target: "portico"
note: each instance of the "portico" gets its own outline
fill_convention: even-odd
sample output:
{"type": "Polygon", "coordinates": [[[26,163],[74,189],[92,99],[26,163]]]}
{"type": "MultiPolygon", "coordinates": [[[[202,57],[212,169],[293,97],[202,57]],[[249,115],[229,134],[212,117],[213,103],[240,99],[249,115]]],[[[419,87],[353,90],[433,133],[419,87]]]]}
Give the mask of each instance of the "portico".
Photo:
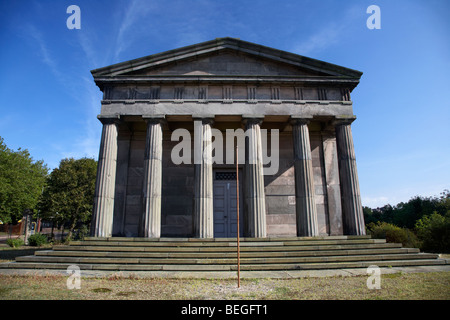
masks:
{"type": "Polygon", "coordinates": [[[354,117],[350,94],[359,82],[361,72],[232,38],[222,38],[98,69],[92,71],[96,84],[103,93],[101,113],[98,117],[103,124],[91,234],[98,237],[120,236],[161,237],[235,237],[236,193],[229,190],[236,188],[235,163],[230,163],[228,151],[239,145],[240,202],[244,236],[260,238],[282,236],[359,235],[365,234],[351,127],[354,117]],[[184,141],[173,133],[178,129],[186,130],[192,136],[190,162],[173,161],[173,149],[184,141]],[[218,150],[214,148],[219,131],[223,137],[223,159],[216,162],[218,150]],[[227,138],[226,132],[231,129],[245,132],[245,141],[227,138]],[[265,163],[266,155],[277,151],[277,171],[267,170],[274,163],[265,163]]]}

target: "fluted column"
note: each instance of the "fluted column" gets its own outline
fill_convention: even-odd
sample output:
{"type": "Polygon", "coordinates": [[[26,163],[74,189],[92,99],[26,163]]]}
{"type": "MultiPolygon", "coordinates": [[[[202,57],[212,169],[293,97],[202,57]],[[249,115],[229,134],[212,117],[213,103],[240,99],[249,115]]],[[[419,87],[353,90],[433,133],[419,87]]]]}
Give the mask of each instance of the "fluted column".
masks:
{"type": "Polygon", "coordinates": [[[266,237],[267,233],[266,220],[265,195],[264,190],[263,160],[262,155],[262,147],[260,126],[262,122],[262,118],[250,118],[244,120],[245,124],[247,138],[245,157],[245,199],[247,211],[247,233],[249,237],[266,237]]]}
{"type": "Polygon", "coordinates": [[[350,235],[365,235],[365,227],[359,185],[354,147],[351,128],[351,124],[354,119],[349,119],[339,120],[335,121],[336,135],[336,139],[338,150],[339,175],[340,179],[343,217],[344,227],[344,233],[350,235]]]}
{"type": "Polygon", "coordinates": [[[296,210],[297,232],[297,236],[315,236],[319,235],[315,197],[313,169],[309,133],[307,124],[310,121],[306,119],[296,119],[292,121],[294,152],[295,187],[296,199],[296,210]]]}
{"type": "Polygon", "coordinates": [[[212,137],[211,126],[214,119],[206,118],[194,120],[194,233],[197,238],[214,238],[213,202],[213,181],[212,158],[212,137]]]}
{"type": "Polygon", "coordinates": [[[162,179],[162,133],[161,118],[146,118],[147,125],[146,140],[144,159],[143,203],[143,210],[140,222],[140,237],[156,238],[160,238],[161,228],[161,201],[162,179]]]}
{"type": "Polygon", "coordinates": [[[322,137],[323,155],[326,186],[327,191],[326,194],[326,202],[328,211],[329,231],[329,235],[333,236],[336,235],[343,235],[342,207],[341,202],[341,195],[339,177],[339,172],[337,150],[335,128],[326,126],[322,131],[322,137]]]}
{"type": "Polygon", "coordinates": [[[117,121],[118,118],[99,118],[103,124],[98,163],[93,212],[91,227],[91,235],[95,237],[110,237],[112,233],[114,202],[115,188],[117,153],[117,138],[118,134],[117,121]]]}

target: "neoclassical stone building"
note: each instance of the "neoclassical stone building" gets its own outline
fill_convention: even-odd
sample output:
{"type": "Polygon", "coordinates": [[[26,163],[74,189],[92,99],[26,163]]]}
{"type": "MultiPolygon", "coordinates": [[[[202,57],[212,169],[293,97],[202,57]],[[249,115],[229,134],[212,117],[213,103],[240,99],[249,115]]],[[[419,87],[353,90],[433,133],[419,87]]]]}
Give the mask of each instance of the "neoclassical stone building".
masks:
{"type": "Polygon", "coordinates": [[[224,135],[228,130],[245,132],[246,136],[238,151],[240,156],[238,163],[241,235],[249,237],[340,235],[361,235],[365,233],[351,127],[354,116],[350,94],[360,81],[361,72],[313,59],[232,38],[222,38],[112,65],[91,71],[95,82],[103,93],[99,118],[103,125],[99,158],[96,191],[91,232],[93,236],[185,237],[236,237],[236,166],[234,161],[234,144],[239,145],[239,140],[224,135]],[[217,132],[223,132],[223,159],[217,159],[218,150],[211,147],[212,141],[217,142],[217,132]],[[192,135],[192,142],[180,136],[178,128],[192,135]],[[176,161],[173,156],[181,156],[192,161],[176,161]],[[193,149],[180,151],[180,143],[193,149]],[[266,163],[264,155],[271,156],[272,163],[266,163]],[[194,149],[200,147],[200,154],[194,149]]]}

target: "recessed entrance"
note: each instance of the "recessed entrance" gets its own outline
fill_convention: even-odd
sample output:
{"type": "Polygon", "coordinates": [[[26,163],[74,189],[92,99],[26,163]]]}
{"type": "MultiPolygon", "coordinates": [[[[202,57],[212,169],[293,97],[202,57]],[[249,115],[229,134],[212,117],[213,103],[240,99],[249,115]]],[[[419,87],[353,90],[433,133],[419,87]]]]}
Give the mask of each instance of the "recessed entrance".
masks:
{"type": "MultiPolygon", "coordinates": [[[[214,238],[229,237],[237,237],[237,220],[236,175],[235,171],[216,170],[214,173],[214,202],[214,238]]],[[[239,183],[240,223],[240,236],[243,236],[243,214],[242,182],[239,183]]]]}

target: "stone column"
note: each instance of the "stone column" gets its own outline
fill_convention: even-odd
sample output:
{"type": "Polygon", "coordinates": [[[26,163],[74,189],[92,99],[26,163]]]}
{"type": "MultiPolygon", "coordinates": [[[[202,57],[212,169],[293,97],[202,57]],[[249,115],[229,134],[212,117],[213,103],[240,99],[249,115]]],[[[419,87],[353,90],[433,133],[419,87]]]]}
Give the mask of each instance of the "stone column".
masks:
{"type": "Polygon", "coordinates": [[[95,237],[110,237],[112,233],[115,188],[117,153],[117,143],[118,131],[117,124],[118,116],[115,118],[99,118],[103,125],[98,163],[93,212],[91,227],[91,235],[95,237]]]}
{"type": "Polygon", "coordinates": [[[213,118],[203,118],[199,119],[195,119],[194,126],[194,233],[197,238],[214,238],[213,204],[213,181],[212,158],[212,136],[211,127],[213,122],[213,118]]]}
{"type": "Polygon", "coordinates": [[[322,131],[322,138],[325,173],[327,191],[327,203],[331,236],[338,235],[343,235],[342,208],[339,175],[338,159],[337,152],[336,137],[334,127],[331,127],[332,131],[327,128],[322,131]]]}
{"type": "Polygon", "coordinates": [[[295,183],[296,203],[297,236],[319,236],[316,205],[315,200],[314,181],[312,161],[309,133],[308,127],[309,119],[293,119],[292,121],[294,156],[295,183]]]}
{"type": "Polygon", "coordinates": [[[246,131],[245,133],[247,138],[245,157],[245,164],[244,168],[245,172],[245,176],[244,180],[245,184],[245,201],[247,212],[247,233],[249,237],[263,238],[267,235],[265,199],[262,150],[261,133],[260,128],[263,118],[247,118],[249,119],[244,119],[246,131]]]}
{"type": "Polygon", "coordinates": [[[143,211],[140,221],[139,232],[141,237],[154,238],[159,238],[161,231],[161,201],[162,179],[162,128],[161,123],[164,118],[146,118],[147,125],[146,140],[144,158],[143,202],[143,211]]]}
{"type": "Polygon", "coordinates": [[[335,121],[336,135],[336,139],[338,150],[339,178],[340,178],[342,204],[344,231],[345,234],[352,235],[365,235],[365,227],[357,171],[355,155],[351,127],[354,118],[350,119],[341,119],[335,121]]]}

